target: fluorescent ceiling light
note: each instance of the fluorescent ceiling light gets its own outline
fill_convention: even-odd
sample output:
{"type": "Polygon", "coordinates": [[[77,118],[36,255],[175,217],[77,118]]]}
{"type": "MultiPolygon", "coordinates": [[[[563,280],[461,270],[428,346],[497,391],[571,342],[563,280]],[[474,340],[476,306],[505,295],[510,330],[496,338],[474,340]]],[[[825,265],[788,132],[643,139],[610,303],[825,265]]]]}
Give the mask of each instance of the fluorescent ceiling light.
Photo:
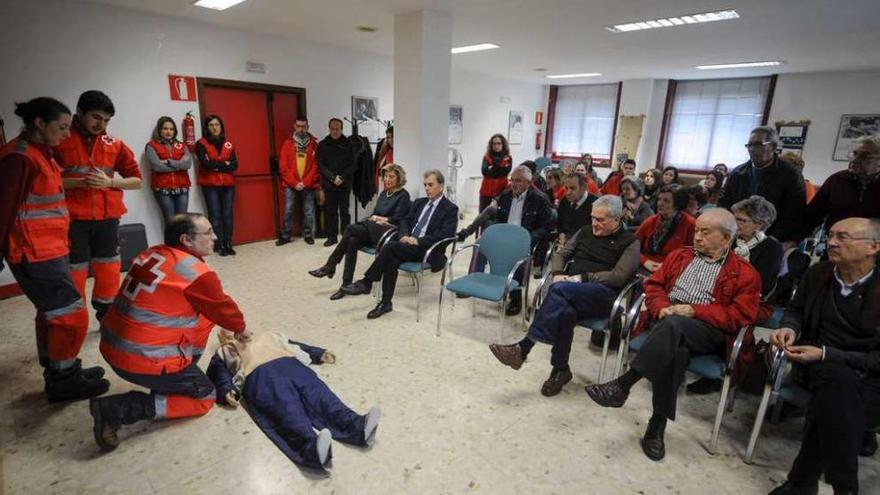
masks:
{"type": "Polygon", "coordinates": [[[726,64],[704,65],[697,66],[694,68],[701,70],[728,69],[735,68],[762,67],[778,66],[784,63],[781,61],[759,61],[757,62],[750,62],[726,64]]]}
{"type": "Polygon", "coordinates": [[[451,49],[451,53],[455,54],[473,52],[500,48],[500,46],[492,43],[480,43],[482,44],[468,45],[470,46],[455,47],[451,49]]]}
{"type": "Polygon", "coordinates": [[[575,78],[594,77],[601,76],[601,73],[578,73],[576,74],[549,75],[545,76],[550,79],[560,79],[575,78]]]}
{"type": "Polygon", "coordinates": [[[613,33],[619,33],[667,27],[671,27],[683,25],[728,20],[736,19],[740,17],[735,10],[725,10],[712,12],[692,14],[674,17],[632,22],[609,26],[605,26],[605,29],[613,33]]]}
{"type": "Polygon", "coordinates": [[[216,10],[225,10],[246,0],[198,0],[192,3],[194,4],[192,5],[216,10]]]}

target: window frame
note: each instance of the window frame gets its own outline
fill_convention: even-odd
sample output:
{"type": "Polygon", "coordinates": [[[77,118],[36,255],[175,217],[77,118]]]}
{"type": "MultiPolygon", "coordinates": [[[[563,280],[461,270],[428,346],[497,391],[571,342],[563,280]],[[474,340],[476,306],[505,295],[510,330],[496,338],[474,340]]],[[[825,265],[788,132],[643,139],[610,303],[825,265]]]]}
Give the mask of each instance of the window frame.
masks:
{"type": "MultiPolygon", "coordinates": [[[[547,121],[547,131],[544,140],[544,156],[548,157],[555,162],[571,159],[579,160],[581,155],[576,156],[559,154],[549,151],[552,145],[555,128],[554,124],[556,113],[556,108],[559,85],[550,85],[548,100],[547,121]]],[[[617,91],[610,147],[611,155],[607,158],[593,158],[593,166],[603,168],[611,168],[617,129],[618,128],[620,107],[623,81],[619,81],[616,83],[599,83],[594,85],[606,85],[617,84],[617,91]]],[[[578,86],[589,86],[587,84],[578,86]]],[[[583,153],[590,153],[592,152],[586,151],[583,153]]]]}
{"type": "MultiPolygon", "coordinates": [[[[667,136],[673,108],[675,100],[675,94],[679,82],[717,81],[743,79],[753,79],[769,77],[769,82],[761,120],[759,125],[763,126],[767,125],[777,82],[778,74],[770,74],[772,75],[708,79],[698,79],[678,80],[670,79],[668,83],[660,136],[659,141],[657,158],[655,168],[661,170],[670,164],[666,163],[667,140],[667,136]]],[[[711,169],[678,168],[680,173],[700,175],[708,173],[711,169]]],[[[731,169],[740,164],[728,164],[728,168],[731,169]]]]}

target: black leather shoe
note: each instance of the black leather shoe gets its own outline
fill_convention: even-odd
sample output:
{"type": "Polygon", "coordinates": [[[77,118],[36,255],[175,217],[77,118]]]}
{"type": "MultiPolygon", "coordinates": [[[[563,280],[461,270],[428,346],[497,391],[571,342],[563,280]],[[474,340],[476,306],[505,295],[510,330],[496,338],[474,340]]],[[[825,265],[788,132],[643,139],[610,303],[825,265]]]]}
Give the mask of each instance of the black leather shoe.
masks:
{"type": "Polygon", "coordinates": [[[346,296],[347,295],[343,290],[339,289],[330,296],[330,300],[337,300],[342,298],[346,296]]]}
{"type": "Polygon", "coordinates": [[[367,314],[367,319],[375,319],[380,317],[387,313],[392,311],[392,303],[379,302],[376,307],[367,314]]]}
{"type": "Polygon", "coordinates": [[[803,487],[794,485],[791,481],[787,481],[770,492],[769,495],[818,495],[818,483],[812,487],[803,487]]]}
{"type": "Polygon", "coordinates": [[[541,390],[541,394],[547,397],[551,397],[560,393],[565,384],[566,384],[572,380],[573,376],[570,370],[566,369],[565,370],[553,369],[549,377],[542,386],[541,390]]]}
{"type": "Polygon", "coordinates": [[[878,443],[877,438],[875,433],[871,431],[867,431],[863,439],[861,447],[859,451],[859,456],[866,457],[871,457],[875,454],[878,449],[878,443]]]}
{"type": "Polygon", "coordinates": [[[686,388],[687,392],[694,395],[705,395],[720,391],[722,389],[723,381],[719,379],[713,379],[702,377],[696,381],[687,385],[686,388]]]}
{"type": "Polygon", "coordinates": [[[281,246],[292,242],[293,241],[289,238],[280,238],[276,240],[275,245],[277,246],[281,246]]]}
{"type": "Polygon", "coordinates": [[[331,267],[327,265],[326,265],[314,270],[310,270],[308,273],[314,277],[319,278],[326,277],[332,279],[335,274],[335,268],[331,267]]]}
{"type": "Polygon", "coordinates": [[[618,408],[624,405],[628,397],[628,391],[625,391],[616,379],[602,384],[595,384],[586,386],[585,390],[592,400],[603,407],[607,407],[618,408]]]}
{"type": "Polygon", "coordinates": [[[650,459],[656,461],[662,460],[665,456],[665,443],[663,437],[643,437],[640,441],[642,449],[646,456],[650,459]]]}
{"type": "Polygon", "coordinates": [[[305,237],[304,240],[305,243],[309,245],[313,245],[315,242],[314,238],[310,237],[305,237]]]}
{"type": "Polygon", "coordinates": [[[329,247],[335,245],[338,241],[337,239],[333,238],[328,238],[323,244],[324,247],[329,247]]]}
{"type": "Polygon", "coordinates": [[[519,304],[509,303],[504,313],[508,316],[514,316],[520,314],[522,309],[521,303],[519,304]]]}
{"type": "Polygon", "coordinates": [[[371,285],[368,285],[362,281],[358,281],[344,286],[341,289],[345,294],[350,295],[356,295],[369,294],[372,288],[371,285]]]}

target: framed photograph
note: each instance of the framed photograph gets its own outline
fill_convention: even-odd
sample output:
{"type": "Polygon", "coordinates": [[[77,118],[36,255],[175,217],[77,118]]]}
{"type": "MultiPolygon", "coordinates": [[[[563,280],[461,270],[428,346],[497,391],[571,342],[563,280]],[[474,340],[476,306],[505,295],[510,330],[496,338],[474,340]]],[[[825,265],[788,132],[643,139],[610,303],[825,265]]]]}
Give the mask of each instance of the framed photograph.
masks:
{"type": "Polygon", "coordinates": [[[522,111],[509,111],[508,143],[512,145],[518,145],[522,144],[524,120],[524,116],[522,111]]]}
{"type": "Polygon", "coordinates": [[[848,161],[847,154],[856,147],[855,140],[864,136],[875,136],[880,134],[880,114],[844,114],[842,116],[832,159],[835,161],[848,161]]]}
{"type": "Polygon", "coordinates": [[[379,99],[375,97],[355,96],[351,96],[351,102],[352,108],[351,112],[352,120],[358,122],[358,134],[368,138],[371,143],[377,143],[383,135],[382,127],[379,121],[379,99]]]}
{"type": "Polygon", "coordinates": [[[782,151],[789,151],[802,150],[805,143],[808,128],[811,122],[807,121],[789,122],[776,122],[775,126],[778,132],[781,144],[782,151]]]}
{"type": "Polygon", "coordinates": [[[462,115],[462,105],[450,105],[449,110],[448,139],[448,144],[462,144],[462,133],[463,129],[462,124],[463,120],[462,115]]]}

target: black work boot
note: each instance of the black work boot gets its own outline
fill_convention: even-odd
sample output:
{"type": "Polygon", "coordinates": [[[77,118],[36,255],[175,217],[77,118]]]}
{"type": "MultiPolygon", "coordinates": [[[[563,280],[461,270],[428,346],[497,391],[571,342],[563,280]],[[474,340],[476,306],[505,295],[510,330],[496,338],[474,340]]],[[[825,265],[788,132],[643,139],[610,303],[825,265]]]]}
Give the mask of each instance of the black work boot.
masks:
{"type": "MultiPolygon", "coordinates": [[[[94,366],[96,367],[82,368],[80,372],[84,378],[92,380],[96,380],[102,378],[105,374],[105,370],[99,366],[94,366]]],[[[50,365],[50,360],[46,357],[38,357],[39,363],[43,368],[48,368],[50,365]]],[[[78,366],[81,366],[81,360],[77,359],[78,366]]]]}
{"type": "Polygon", "coordinates": [[[49,402],[56,402],[74,400],[80,400],[98,396],[106,392],[110,385],[108,380],[102,378],[96,379],[90,379],[83,372],[78,359],[74,366],[60,370],[49,368],[44,369],[45,393],[49,402]]]}
{"type": "Polygon", "coordinates": [[[90,400],[90,412],[93,418],[93,430],[95,441],[101,449],[106,452],[114,450],[119,444],[117,432],[122,425],[132,424],[140,420],[153,419],[155,415],[155,404],[153,396],[142,392],[131,391],[127,393],[100,398],[94,398],[90,400]]]}
{"type": "Polygon", "coordinates": [[[98,322],[101,322],[108,311],[109,311],[111,304],[101,302],[97,302],[93,300],[91,302],[92,306],[95,310],[95,316],[98,322]]]}

